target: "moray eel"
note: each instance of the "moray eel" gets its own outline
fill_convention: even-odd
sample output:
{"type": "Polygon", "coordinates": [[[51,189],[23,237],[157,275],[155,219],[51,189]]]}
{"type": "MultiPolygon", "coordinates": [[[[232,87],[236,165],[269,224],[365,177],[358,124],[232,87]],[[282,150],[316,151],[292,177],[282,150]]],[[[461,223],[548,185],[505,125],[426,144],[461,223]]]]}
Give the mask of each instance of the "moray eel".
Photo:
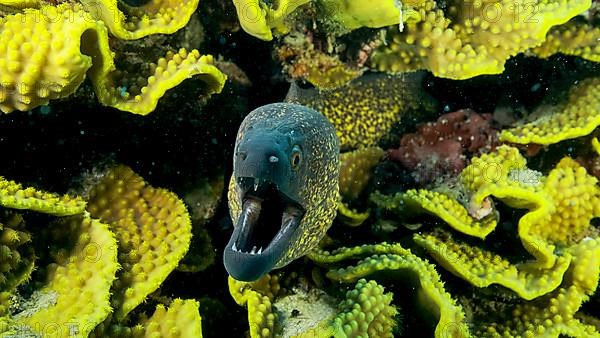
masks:
{"type": "Polygon", "coordinates": [[[255,281],[273,269],[282,267],[305,254],[315,247],[331,225],[336,214],[339,197],[338,187],[339,165],[339,144],[334,127],[324,116],[312,109],[300,105],[288,103],[275,103],[260,107],[249,113],[240,126],[236,139],[233,162],[233,173],[230,180],[228,195],[230,214],[234,224],[234,231],[224,251],[223,259],[226,270],[233,278],[243,281],[255,281]]]}
{"type": "Polygon", "coordinates": [[[422,85],[426,72],[414,72],[405,74],[393,75],[382,73],[372,73],[361,76],[342,87],[331,90],[321,90],[314,88],[304,89],[293,83],[284,101],[303,105],[316,110],[326,116],[336,129],[342,151],[374,146],[384,137],[388,135],[393,126],[397,124],[406,116],[415,117],[435,110],[436,105],[435,100],[424,91],[422,85]]]}

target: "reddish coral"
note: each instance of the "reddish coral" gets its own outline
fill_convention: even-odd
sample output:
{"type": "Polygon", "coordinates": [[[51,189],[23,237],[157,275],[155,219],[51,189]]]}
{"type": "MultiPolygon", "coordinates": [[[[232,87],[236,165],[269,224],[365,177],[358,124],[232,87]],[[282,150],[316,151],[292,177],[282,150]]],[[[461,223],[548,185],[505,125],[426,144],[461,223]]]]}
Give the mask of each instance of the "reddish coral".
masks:
{"type": "Polygon", "coordinates": [[[387,154],[388,159],[401,163],[404,167],[413,170],[413,175],[416,181],[420,183],[430,182],[437,177],[447,174],[458,174],[467,164],[467,158],[493,149],[498,143],[498,130],[492,127],[492,114],[478,114],[468,108],[440,116],[436,122],[429,122],[418,126],[416,133],[406,134],[401,138],[400,148],[389,150],[387,154]]]}

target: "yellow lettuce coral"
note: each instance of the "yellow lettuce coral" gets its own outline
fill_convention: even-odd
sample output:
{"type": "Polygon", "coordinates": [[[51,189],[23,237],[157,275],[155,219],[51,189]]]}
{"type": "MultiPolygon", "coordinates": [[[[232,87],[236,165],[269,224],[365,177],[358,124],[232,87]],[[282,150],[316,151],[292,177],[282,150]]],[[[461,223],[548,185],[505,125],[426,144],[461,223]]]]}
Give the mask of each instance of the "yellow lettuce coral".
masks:
{"type": "Polygon", "coordinates": [[[585,169],[569,158],[564,159],[545,177],[524,167],[524,160],[515,148],[503,146],[498,149],[498,153],[486,155],[474,159],[471,165],[466,168],[461,175],[463,179],[473,192],[470,204],[479,205],[487,196],[492,195],[502,200],[511,207],[526,208],[532,210],[520,218],[518,228],[519,236],[524,246],[535,258],[540,267],[551,268],[555,263],[556,257],[554,253],[557,247],[564,247],[581,237],[588,231],[591,219],[600,216],[600,189],[597,185],[597,179],[587,173],[585,169]],[[491,175],[482,174],[485,170],[490,174],[489,168],[500,160],[503,165],[494,169],[495,174],[491,175]]]}
{"type": "Polygon", "coordinates": [[[561,287],[549,295],[536,300],[515,306],[507,315],[502,314],[495,320],[489,321],[478,328],[478,337],[557,337],[565,335],[573,337],[600,337],[598,330],[593,326],[581,321],[575,316],[582,305],[596,290],[600,273],[600,239],[587,238],[568,250],[573,259],[572,265],[565,277],[561,287]]]}
{"type": "Polygon", "coordinates": [[[0,5],[7,6],[14,8],[22,9],[25,8],[35,8],[41,5],[41,4],[40,0],[0,0],[0,5]]]}
{"type": "Polygon", "coordinates": [[[452,1],[447,8],[442,8],[434,0],[427,0],[415,8],[417,19],[406,21],[404,31],[400,32],[395,27],[388,30],[389,42],[376,50],[371,59],[372,66],[382,71],[402,72],[423,69],[431,70],[436,76],[457,79],[464,79],[483,74],[496,74],[502,72],[507,59],[543,42],[547,33],[552,26],[561,24],[590,7],[592,1],[586,0],[565,1],[557,0],[540,0],[532,2],[507,0],[495,1],[452,1]]]}
{"type": "Polygon", "coordinates": [[[578,56],[585,59],[596,62],[600,62],[600,45],[598,42],[600,38],[600,27],[594,27],[589,23],[576,20],[572,20],[566,24],[552,28],[546,37],[546,41],[539,46],[532,49],[531,52],[539,57],[546,58],[554,54],[559,53],[578,56]]]}
{"type": "Polygon", "coordinates": [[[331,252],[318,249],[307,255],[310,259],[320,264],[328,265],[356,257],[368,256],[355,265],[344,268],[332,269],[327,273],[328,277],[334,280],[346,282],[354,281],[379,271],[386,271],[390,274],[399,275],[416,275],[419,282],[418,291],[425,306],[434,310],[439,319],[435,331],[435,337],[445,337],[449,335],[453,337],[466,337],[470,336],[465,320],[465,315],[461,307],[445,290],[438,274],[433,265],[413,254],[410,250],[403,248],[398,244],[381,243],[374,245],[365,245],[349,248],[340,248],[331,252]]]}
{"type": "Polygon", "coordinates": [[[128,167],[118,166],[109,172],[102,181],[95,185],[90,194],[88,209],[91,215],[110,224],[117,237],[119,245],[119,262],[122,266],[114,286],[112,302],[117,320],[123,319],[127,314],[144,300],[148,294],[156,290],[187,252],[191,238],[191,222],[185,206],[174,194],[166,190],[151,187],[128,167]]]}
{"type": "MultiPolygon", "coordinates": [[[[431,234],[415,236],[415,242],[428,250],[442,266],[476,286],[483,287],[496,283],[511,289],[524,299],[532,299],[549,293],[559,286],[572,260],[569,249],[594,232],[591,220],[600,216],[600,189],[595,178],[576,162],[568,157],[563,159],[546,176],[527,168],[525,159],[515,147],[501,146],[494,152],[473,158],[471,164],[464,169],[460,176],[460,182],[467,190],[469,209],[488,208],[490,196],[500,199],[510,207],[530,209],[518,221],[518,234],[525,249],[536,258],[533,262],[526,261],[514,264],[498,255],[481,248],[461,243],[440,232],[431,234]]],[[[384,207],[394,209],[403,204],[401,210],[412,209],[414,203],[445,220],[455,229],[466,234],[483,238],[495,227],[496,221],[485,225],[486,233],[474,231],[476,223],[458,201],[440,193],[425,190],[413,191],[390,198],[375,197],[384,207]]]]}
{"type": "MultiPolygon", "coordinates": [[[[306,327],[299,327],[291,322],[291,318],[285,316],[284,303],[275,303],[280,289],[279,280],[276,275],[267,275],[255,282],[239,282],[229,276],[229,292],[238,305],[247,306],[251,338],[280,336],[282,329],[285,336],[302,337],[349,337],[369,335],[373,337],[391,337],[392,329],[395,325],[394,317],[397,312],[395,308],[391,303],[392,297],[391,293],[384,294],[384,289],[374,281],[359,280],[353,290],[348,291],[345,299],[340,302],[337,310],[333,309],[325,317],[319,317],[315,323],[306,327]],[[286,327],[290,324],[294,327],[286,327]]],[[[319,304],[328,308],[331,304],[319,304]]],[[[329,312],[325,310],[322,315],[329,312]]]]}
{"type": "Polygon", "coordinates": [[[0,19],[0,67],[0,110],[6,113],[16,110],[28,110],[47,103],[51,100],[67,97],[73,93],[89,74],[98,97],[102,103],[119,109],[145,115],[154,109],[159,98],[169,89],[174,87],[184,80],[194,75],[203,74],[203,79],[207,81],[209,93],[220,91],[226,78],[212,63],[212,57],[199,55],[197,51],[188,52],[184,50],[169,54],[156,65],[152,65],[145,78],[131,79],[140,89],[130,93],[129,88],[117,83],[113,54],[109,49],[108,34],[105,24],[101,21],[90,18],[89,13],[81,5],[65,3],[57,6],[44,6],[39,9],[26,9],[21,13],[10,15],[0,19]]]}
{"type": "Polygon", "coordinates": [[[333,318],[324,320],[316,327],[297,335],[298,338],[321,337],[372,337],[389,338],[393,337],[393,329],[396,324],[394,317],[397,313],[395,306],[391,304],[393,296],[392,293],[384,293],[384,288],[373,280],[359,279],[353,289],[346,292],[346,299],[340,302],[338,312],[333,318]]]}
{"type": "Polygon", "coordinates": [[[25,332],[66,337],[74,335],[86,336],[110,314],[110,289],[119,266],[117,262],[117,244],[113,235],[109,230],[107,225],[86,216],[76,216],[59,221],[55,226],[68,229],[60,235],[67,234],[72,240],[72,247],[56,251],[56,262],[48,267],[48,281],[42,289],[36,291],[23,311],[16,314],[13,318],[15,326],[9,328],[8,334],[25,332]]]}
{"type": "Polygon", "coordinates": [[[436,233],[438,234],[415,235],[414,239],[416,243],[425,248],[436,260],[443,267],[477,287],[486,287],[492,284],[498,284],[514,291],[523,299],[531,300],[554,290],[561,284],[563,277],[571,261],[571,255],[559,256],[551,269],[540,269],[527,263],[513,264],[501,256],[477,247],[458,242],[447,234],[436,233]]]}
{"type": "Polygon", "coordinates": [[[598,138],[593,138],[591,142],[592,146],[592,147],[597,154],[600,155],[600,140],[599,142],[598,138]]]}
{"type": "Polygon", "coordinates": [[[68,195],[60,196],[56,194],[37,190],[31,187],[23,188],[21,184],[6,179],[0,176],[0,206],[17,209],[26,209],[50,214],[58,216],[74,215],[82,212],[86,206],[86,202],[80,197],[73,197],[68,195]]]}
{"type": "Polygon", "coordinates": [[[411,189],[403,193],[398,193],[392,196],[388,196],[377,193],[372,194],[370,199],[380,207],[393,211],[399,211],[405,214],[424,212],[438,216],[453,228],[463,233],[480,238],[484,238],[494,230],[497,224],[498,219],[496,214],[490,213],[479,219],[470,215],[467,209],[458,201],[445,193],[423,189],[411,189]]]}
{"type": "Polygon", "coordinates": [[[249,34],[263,40],[273,40],[273,35],[272,30],[277,33],[283,34],[288,32],[289,28],[285,25],[284,20],[297,8],[309,2],[311,0],[297,0],[293,1],[287,0],[279,0],[269,3],[262,0],[233,0],[241,27],[249,34]]]}
{"type": "Polygon", "coordinates": [[[152,34],[171,34],[183,27],[188,21],[198,6],[199,0],[189,0],[185,1],[171,0],[152,0],[141,6],[135,7],[128,6],[117,0],[79,0],[92,18],[96,20],[104,22],[107,26],[111,34],[121,39],[137,39],[152,34]]]}
{"type": "Polygon", "coordinates": [[[4,316],[8,314],[8,309],[11,303],[10,299],[15,288],[29,279],[34,267],[35,254],[30,244],[31,239],[31,235],[24,227],[25,224],[21,215],[15,213],[5,212],[0,221],[0,317],[4,316]]]}
{"type": "MultiPolygon", "coordinates": [[[[362,27],[376,28],[398,24],[402,23],[402,7],[403,5],[401,1],[387,0],[378,0],[370,2],[341,0],[319,0],[318,4],[321,11],[320,16],[327,18],[327,20],[332,20],[343,26],[346,30],[351,30],[362,27]]],[[[411,2],[407,2],[407,7],[414,4],[411,2]]]]}
{"type": "Polygon", "coordinates": [[[279,280],[277,276],[268,274],[257,281],[253,282],[244,282],[238,281],[229,276],[228,280],[229,292],[238,305],[247,307],[248,311],[249,332],[251,338],[266,337],[271,337],[275,336],[275,331],[276,313],[272,308],[272,302],[280,289],[279,280]]]}
{"type": "Polygon", "coordinates": [[[145,329],[145,337],[186,338],[202,338],[201,319],[198,311],[199,303],[194,300],[189,300],[175,299],[167,309],[162,305],[158,305],[154,313],[143,325],[145,329]]]}
{"type": "Polygon", "coordinates": [[[364,211],[358,211],[350,207],[349,203],[359,198],[367,186],[372,177],[372,172],[374,168],[381,160],[385,153],[380,147],[368,147],[341,154],[340,161],[340,176],[339,187],[341,198],[338,209],[338,216],[346,225],[356,226],[361,224],[369,217],[370,213],[368,210],[364,211]]]}
{"type": "Polygon", "coordinates": [[[500,140],[515,143],[522,144],[533,143],[546,145],[556,143],[567,139],[574,138],[590,134],[600,123],[600,78],[596,77],[581,81],[570,89],[568,99],[556,108],[550,110],[546,105],[540,108],[547,110],[536,115],[541,115],[535,120],[510,129],[503,130],[500,135],[500,140]]]}

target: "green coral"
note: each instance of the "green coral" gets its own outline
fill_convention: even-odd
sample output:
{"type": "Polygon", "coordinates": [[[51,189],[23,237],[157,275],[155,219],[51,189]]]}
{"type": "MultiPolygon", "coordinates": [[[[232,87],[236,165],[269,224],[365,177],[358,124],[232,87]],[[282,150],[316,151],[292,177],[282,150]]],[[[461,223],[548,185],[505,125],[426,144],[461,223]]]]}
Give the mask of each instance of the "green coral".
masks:
{"type": "MultiPolygon", "coordinates": [[[[355,337],[359,336],[390,337],[395,324],[396,308],[391,304],[392,298],[392,293],[384,293],[384,289],[374,281],[369,281],[362,279],[357,282],[353,290],[349,290],[346,294],[345,299],[340,301],[336,308],[328,311],[329,303],[318,303],[319,313],[324,314],[326,318],[317,318],[318,322],[310,324],[306,327],[293,325],[291,317],[287,317],[281,312],[285,306],[279,298],[291,297],[281,295],[280,278],[276,275],[267,275],[255,282],[241,282],[229,277],[229,292],[238,305],[246,306],[248,310],[249,331],[250,337],[268,337],[279,336],[283,331],[295,337],[355,337]],[[288,324],[295,327],[288,328],[288,324]]],[[[294,308],[299,306],[297,298],[293,298],[295,303],[294,308]]]]}
{"type": "Polygon", "coordinates": [[[391,303],[393,297],[392,293],[384,293],[384,288],[373,280],[359,279],[353,289],[347,292],[345,300],[341,301],[338,306],[339,311],[333,318],[324,320],[316,327],[297,335],[297,337],[380,337],[382,338],[393,337],[393,330],[396,324],[394,318],[397,313],[397,309],[391,303]]]}
{"type": "Polygon", "coordinates": [[[315,250],[308,255],[310,259],[320,264],[331,265],[359,256],[368,256],[354,265],[339,269],[333,268],[326,275],[331,279],[344,282],[351,282],[380,271],[385,271],[389,274],[402,278],[407,275],[416,276],[418,281],[417,289],[424,307],[430,309],[439,316],[435,331],[435,337],[445,337],[448,333],[455,337],[470,337],[464,312],[461,306],[446,292],[438,274],[433,265],[415,255],[409,250],[402,247],[398,244],[381,243],[374,245],[365,245],[348,248],[339,248],[333,251],[315,250]]]}

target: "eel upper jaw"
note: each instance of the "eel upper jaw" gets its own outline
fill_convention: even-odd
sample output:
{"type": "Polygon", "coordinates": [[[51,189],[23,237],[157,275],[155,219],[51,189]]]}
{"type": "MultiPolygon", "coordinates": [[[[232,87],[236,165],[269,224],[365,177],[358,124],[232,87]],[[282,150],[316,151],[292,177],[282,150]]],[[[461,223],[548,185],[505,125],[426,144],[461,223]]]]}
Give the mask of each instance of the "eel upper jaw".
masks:
{"type": "Polygon", "coordinates": [[[301,204],[288,197],[288,195],[279,190],[277,185],[272,182],[249,177],[244,177],[236,179],[242,192],[242,209],[233,233],[224,251],[224,264],[227,271],[233,278],[243,281],[255,281],[273,269],[291,245],[305,212],[301,204]]]}

